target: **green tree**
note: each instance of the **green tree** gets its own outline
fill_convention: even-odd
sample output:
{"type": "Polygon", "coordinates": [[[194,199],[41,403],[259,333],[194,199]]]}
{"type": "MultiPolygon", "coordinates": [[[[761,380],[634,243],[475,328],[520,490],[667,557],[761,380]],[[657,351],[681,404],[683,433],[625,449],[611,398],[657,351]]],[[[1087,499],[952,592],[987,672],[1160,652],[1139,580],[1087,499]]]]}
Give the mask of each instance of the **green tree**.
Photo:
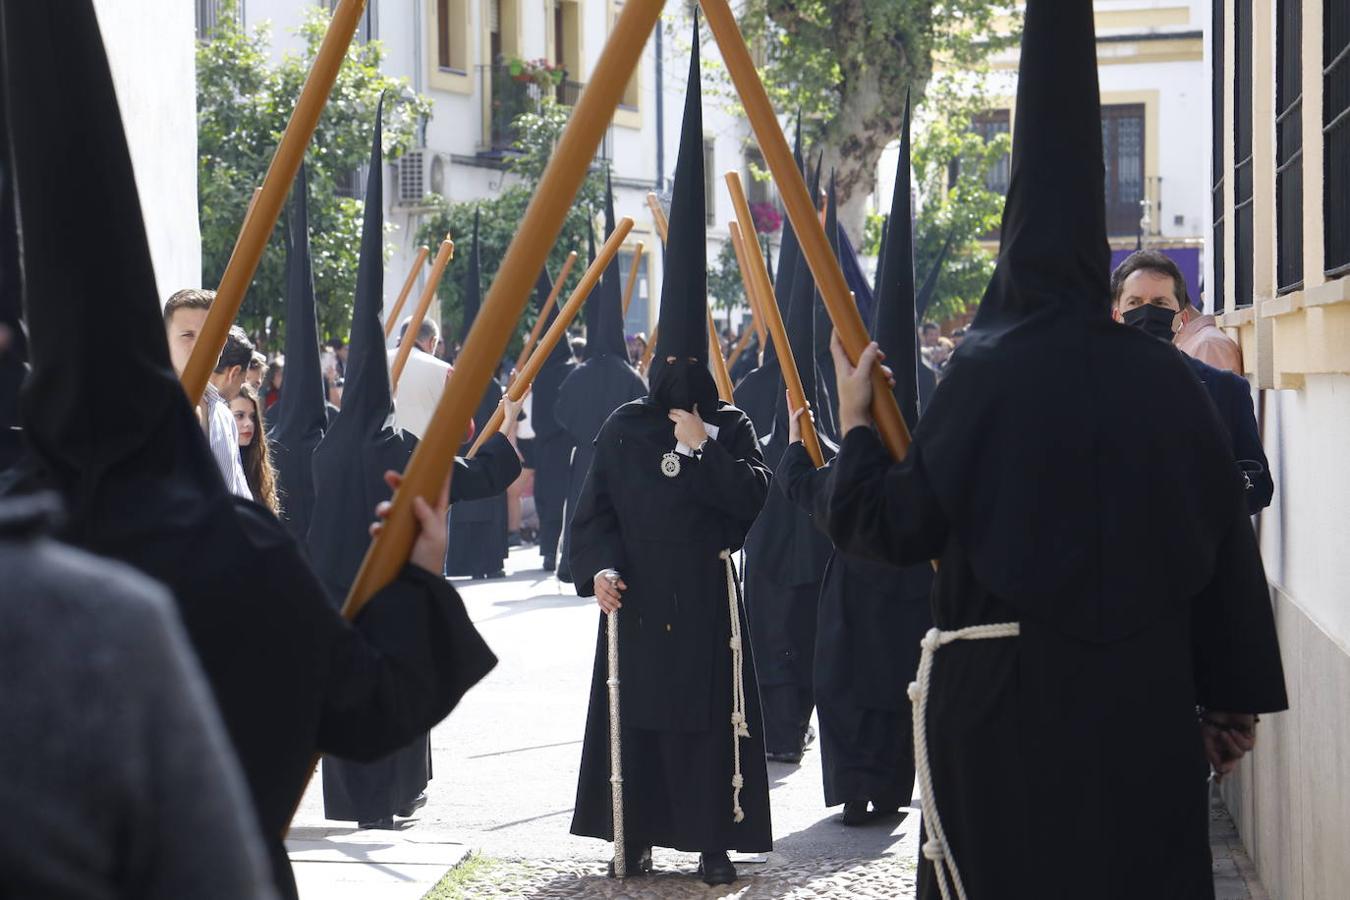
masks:
{"type": "Polygon", "coordinates": [[[826,171],[836,170],[841,224],[855,241],[862,238],[865,200],[873,190],[876,165],[885,146],[895,139],[901,127],[907,89],[918,103],[936,68],[978,72],[992,54],[1017,41],[1019,19],[1009,3],[991,0],[746,0],[738,18],[748,42],[759,52],[761,76],[778,111],[800,110],[805,120],[808,142],[824,152],[826,171]]]}
{"type": "MultiPolygon", "coordinates": [[[[533,196],[569,117],[570,109],[558,103],[546,92],[535,109],[518,115],[512,125],[518,144],[505,163],[507,173],[496,196],[462,203],[450,203],[439,197],[428,197],[428,205],[434,208],[417,234],[420,242],[435,247],[448,232],[456,242],[456,254],[468,252],[476,209],[480,214],[479,237],[482,291],[485,296],[533,196]]],[[[562,304],[587,267],[586,251],[588,224],[595,223],[597,247],[603,242],[603,224],[599,217],[603,214],[605,199],[605,168],[593,166],[568,211],[560,237],[551,250],[546,262],[551,276],[556,278],[569,252],[575,250],[580,254],[558,298],[562,304]]],[[[443,330],[448,344],[462,340],[464,266],[449,268],[438,289],[443,330]]],[[[536,316],[532,297],[507,354],[517,353],[536,316]]]]}
{"type": "Polygon", "coordinates": [[[724,241],[715,259],[710,260],[707,279],[708,293],[716,309],[729,310],[748,305],[741,273],[734,249],[730,241],[724,241]]]}
{"type": "MultiPolygon", "coordinates": [[[[329,14],[319,7],[312,8],[300,30],[306,46],[301,55],[288,54],[277,67],[268,62],[271,33],[265,24],[246,31],[240,25],[230,0],[213,32],[197,48],[199,208],[203,247],[203,285],[217,285],[227,263],[254,189],[260,185],[327,27],[329,14]]],[[[352,43],[307,152],[311,246],[320,329],[324,336],[344,336],[348,333],[364,203],[347,194],[368,161],[372,120],[379,98],[384,95],[384,153],[392,161],[412,146],[419,121],[431,113],[430,101],[409,91],[406,80],[390,78],[378,70],[385,52],[380,42],[352,43]]],[[[240,324],[270,347],[280,347],[285,279],[284,216],[268,245],[241,309],[240,324]]]]}
{"type": "Polygon", "coordinates": [[[925,314],[927,319],[941,320],[957,317],[973,309],[982,296],[994,268],[994,251],[987,246],[999,225],[1004,197],[988,186],[988,174],[1010,152],[1010,135],[1000,134],[987,141],[971,127],[975,117],[989,108],[989,100],[979,87],[958,76],[935,79],[930,91],[930,102],[916,128],[912,157],[919,208],[915,226],[915,256],[916,278],[926,278],[948,239],[952,242],[934,295],[925,314]]]}

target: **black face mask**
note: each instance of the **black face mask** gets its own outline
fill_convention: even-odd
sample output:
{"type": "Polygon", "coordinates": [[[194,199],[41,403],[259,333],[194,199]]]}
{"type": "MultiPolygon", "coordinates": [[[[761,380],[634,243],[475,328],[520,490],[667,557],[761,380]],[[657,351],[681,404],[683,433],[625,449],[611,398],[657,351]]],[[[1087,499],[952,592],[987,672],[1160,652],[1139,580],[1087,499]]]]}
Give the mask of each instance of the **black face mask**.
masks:
{"type": "Polygon", "coordinates": [[[1159,306],[1149,304],[1126,311],[1122,317],[1125,325],[1135,327],[1156,338],[1170,342],[1174,339],[1173,324],[1178,312],[1159,306]]]}
{"type": "Polygon", "coordinates": [[[692,363],[683,359],[669,364],[663,360],[653,366],[649,395],[664,410],[681,409],[692,412],[697,404],[700,414],[705,416],[715,410],[718,397],[716,384],[706,364],[702,362],[692,363]]]}

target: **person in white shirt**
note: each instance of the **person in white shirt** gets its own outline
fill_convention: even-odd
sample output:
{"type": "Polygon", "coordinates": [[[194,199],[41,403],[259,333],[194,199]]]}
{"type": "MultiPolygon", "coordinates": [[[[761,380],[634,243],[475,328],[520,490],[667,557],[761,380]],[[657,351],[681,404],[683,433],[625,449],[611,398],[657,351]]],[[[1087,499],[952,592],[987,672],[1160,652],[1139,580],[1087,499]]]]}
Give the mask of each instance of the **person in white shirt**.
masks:
{"type": "MultiPolygon", "coordinates": [[[[396,387],[394,425],[398,430],[410,432],[420,439],[440,399],[451,367],[435,355],[441,344],[440,328],[432,320],[424,320],[419,328],[411,351],[396,387]]],[[[399,342],[387,351],[388,364],[392,367],[410,320],[405,319],[399,330],[399,342]]]]}
{"type": "MultiPolygon", "coordinates": [[[[229,403],[239,393],[254,352],[253,345],[239,326],[232,326],[224,349],[206,387],[198,412],[213,456],[229,491],[238,496],[253,499],[239,460],[238,435],[229,403]]],[[[180,377],[190,358],[215,296],[213,291],[189,289],[176,292],[166,303],[163,312],[172,365],[180,377]]]]}

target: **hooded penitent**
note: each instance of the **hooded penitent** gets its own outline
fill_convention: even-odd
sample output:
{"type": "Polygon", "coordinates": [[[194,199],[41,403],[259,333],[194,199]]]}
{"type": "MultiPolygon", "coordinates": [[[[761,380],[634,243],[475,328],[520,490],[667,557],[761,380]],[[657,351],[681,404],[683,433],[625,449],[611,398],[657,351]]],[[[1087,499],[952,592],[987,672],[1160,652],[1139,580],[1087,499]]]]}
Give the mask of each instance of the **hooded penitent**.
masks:
{"type": "MultiPolygon", "coordinates": [[[[895,465],[874,432],[851,429],[835,463],[827,524],[839,550],[905,565],[939,559],[931,600],[934,623],[940,629],[1019,622],[1017,636],[966,642],[939,650],[925,697],[933,800],[968,897],[1032,898],[1077,896],[1104,871],[1112,872],[1112,897],[1212,897],[1204,755],[1195,707],[1252,713],[1283,709],[1286,701],[1268,588],[1229,444],[1210,401],[1175,348],[1110,320],[1094,4],[1081,0],[1028,0],[1024,20],[1011,177],[996,271],[971,331],[947,367],[903,462],[895,465]],[[1043,866],[1041,838],[1055,833],[1055,866],[1043,866]],[[1149,740],[1120,742],[1121,722],[1149,740]],[[1125,800],[1143,795],[1160,799],[1145,810],[1125,800]],[[1015,732],[1009,753],[989,752],[1015,732]]],[[[919,894],[926,900],[939,896],[932,861],[920,859],[919,894]]]]}
{"type": "Polygon", "coordinates": [[[315,496],[312,461],[314,449],[322,439],[327,420],[318,339],[315,300],[308,232],[306,169],[302,166],[293,189],[287,246],[286,337],[285,343],[286,375],[280,398],[269,416],[269,441],[278,485],[282,498],[282,520],[296,539],[302,542],[308,534],[315,496]]]}
{"type": "Polygon", "coordinates": [[[883,236],[872,336],[881,348],[895,377],[894,394],[907,425],[912,430],[918,422],[919,406],[917,379],[918,362],[916,326],[913,218],[910,214],[911,179],[910,106],[907,98],[898,160],[891,204],[891,215],[883,236]]]}
{"type": "MultiPolygon", "coordinates": [[[[736,404],[748,414],[761,438],[772,429],[774,412],[781,390],[781,372],[773,342],[768,340],[760,365],[745,375],[735,386],[736,404]]],[[[777,275],[773,278],[774,300],[781,318],[786,319],[792,277],[800,251],[795,234],[790,222],[783,220],[781,250],[776,271],[777,275]]],[[[794,158],[799,170],[803,170],[800,115],[797,124],[794,148],[794,158]]],[[[770,254],[767,265],[771,274],[775,271],[770,254]]],[[[747,239],[756,239],[755,234],[751,231],[746,233],[747,239]]]]}
{"type": "Polygon", "coordinates": [[[444,582],[411,565],[374,597],[355,627],[341,620],[286,530],[261,506],[227,495],[199,424],[172,370],[129,152],[93,5],[87,0],[50,4],[6,0],[0,7],[8,151],[15,175],[26,316],[34,371],[22,407],[29,443],[70,512],[65,535],[70,542],[138,568],[170,589],[250,786],[259,828],[284,895],[295,891],[281,836],[309,771],[310,757],[319,751],[369,758],[401,746],[442,718],[493,663],[457,598],[444,582]],[[102,351],[110,333],[119,336],[119,375],[136,388],[135,404],[110,404],[102,351]],[[68,240],[92,219],[104,224],[100,237],[71,257],[68,240]],[[373,629],[394,622],[409,626],[404,641],[383,643],[373,629]]]}
{"type": "Polygon", "coordinates": [[[710,370],[707,322],[706,199],[701,102],[701,81],[698,65],[698,49],[695,45],[688,81],[679,150],[673,183],[661,297],[658,337],[649,373],[650,397],[661,409],[699,410],[706,413],[717,408],[718,391],[710,370]]]}
{"type": "MultiPolygon", "coordinates": [[[[545,569],[552,570],[556,567],[558,545],[561,538],[564,506],[567,495],[569,463],[573,446],[570,436],[558,423],[554,413],[560,384],[576,366],[565,334],[557,343],[537,375],[532,386],[530,420],[534,433],[533,459],[535,472],[534,485],[535,504],[539,517],[539,546],[545,569]]],[[[548,273],[543,270],[536,285],[536,301],[540,309],[553,288],[548,273]]],[[[545,328],[551,327],[558,317],[557,305],[550,312],[545,328]]]]}
{"type": "Polygon", "coordinates": [[[331,592],[334,604],[341,604],[369,545],[368,518],[375,505],[391,494],[382,477],[385,470],[403,471],[414,446],[412,436],[396,432],[389,424],[393,410],[383,328],[378,317],[383,303],[382,127],[378,110],[373,134],[347,364],[342,408],[313,453],[313,472],[316,494],[308,542],[313,563],[331,592]]]}
{"type": "MultiPolygon", "coordinates": [[[[466,499],[453,505],[450,518],[450,529],[445,571],[450,576],[476,576],[495,575],[503,570],[503,564],[509,552],[507,499],[503,492],[470,500],[466,499]]],[[[465,340],[480,308],[482,293],[479,233],[480,227],[480,213],[476,208],[464,288],[465,319],[463,333],[465,340]]],[[[474,433],[484,428],[498,407],[503,395],[501,384],[495,378],[489,380],[474,416],[474,433]]],[[[500,434],[493,439],[505,440],[500,434]]]]}
{"type": "MultiPolygon", "coordinates": [[[[633,843],[700,851],[740,850],[759,853],[771,848],[767,778],[753,655],[730,561],[762,504],[768,481],[750,422],[742,411],[719,401],[714,389],[708,398],[693,397],[708,433],[688,446],[678,441],[661,386],[698,393],[697,380],[669,379],[676,364],[653,374],[653,394],[622,405],[609,416],[595,439],[591,464],[573,514],[570,562],[579,595],[593,595],[595,574],[605,568],[618,569],[627,585],[624,614],[617,618],[623,718],[623,760],[626,832],[633,843]]],[[[657,360],[669,355],[685,360],[683,369],[706,373],[707,350],[699,62],[695,36],[670,216],[657,360]]],[[[572,833],[607,839],[612,833],[605,616],[598,616],[596,652],[572,833]]]]}
{"type": "MultiPolygon", "coordinates": [[[[593,442],[605,420],[621,405],[647,393],[647,386],[630,364],[623,329],[622,295],[616,256],[606,269],[600,282],[585,302],[586,346],[585,361],[570,372],[558,387],[553,405],[554,419],[577,448],[570,465],[567,516],[569,522],[593,455],[593,442]]],[[[567,554],[568,538],[564,528],[562,553],[558,566],[559,577],[566,582],[571,578],[567,554]]],[[[607,182],[606,217],[606,238],[613,231],[615,224],[612,195],[607,182]]],[[[588,262],[595,259],[594,233],[588,233],[588,262]]]]}

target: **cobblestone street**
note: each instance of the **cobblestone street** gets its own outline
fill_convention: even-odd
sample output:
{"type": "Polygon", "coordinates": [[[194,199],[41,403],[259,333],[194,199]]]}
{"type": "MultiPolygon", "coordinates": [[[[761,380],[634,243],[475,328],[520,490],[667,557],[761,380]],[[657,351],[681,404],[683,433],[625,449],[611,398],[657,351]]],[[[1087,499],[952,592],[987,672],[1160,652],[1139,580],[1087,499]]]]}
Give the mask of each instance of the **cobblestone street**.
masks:
{"type": "MultiPolygon", "coordinates": [[[[297,864],[303,900],[435,898],[656,898],[912,898],[919,819],[917,811],[850,829],[838,823],[840,810],[823,807],[819,751],[813,744],[799,766],[769,764],[775,851],[763,856],[733,856],[742,880],[730,887],[708,888],[696,876],[697,855],[656,849],[653,876],[620,882],[604,877],[609,844],[569,835],[596,632],[596,606],[536,569],[538,555],[530,548],[513,553],[506,579],[482,582],[456,581],[470,614],[502,661],[432,735],[434,778],[428,789],[429,803],[398,832],[354,832],[352,824],[324,821],[317,778],[301,807],[293,834],[310,840],[309,848],[332,847],[314,857],[349,863],[335,866],[347,887],[335,889],[333,875],[297,864]],[[431,888],[454,865],[454,869],[438,888],[431,888]]],[[[1250,885],[1251,866],[1225,812],[1216,809],[1213,835],[1218,900],[1266,900],[1258,885],[1250,885]]]]}

